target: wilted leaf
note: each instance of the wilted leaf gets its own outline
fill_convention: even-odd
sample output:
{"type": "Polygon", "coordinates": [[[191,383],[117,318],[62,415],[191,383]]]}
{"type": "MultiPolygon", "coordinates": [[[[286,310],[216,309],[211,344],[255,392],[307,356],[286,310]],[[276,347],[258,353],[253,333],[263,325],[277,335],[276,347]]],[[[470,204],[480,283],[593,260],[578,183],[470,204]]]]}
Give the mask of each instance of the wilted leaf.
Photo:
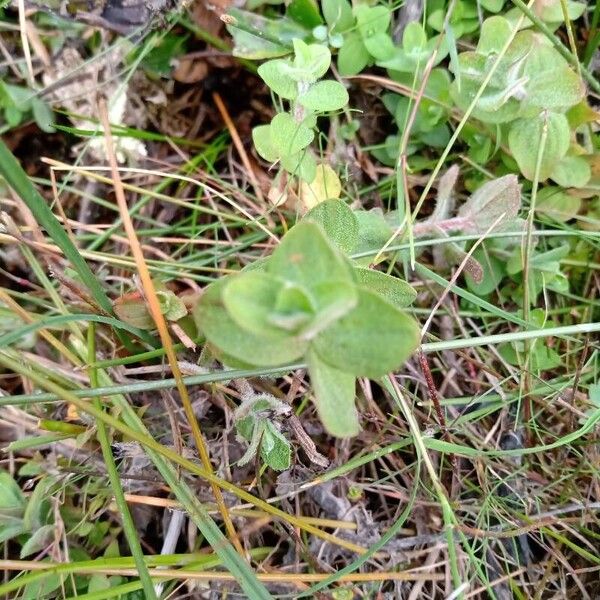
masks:
{"type": "Polygon", "coordinates": [[[322,164],[317,166],[315,179],[310,183],[302,182],[300,186],[299,195],[303,204],[306,209],[311,209],[325,200],[330,199],[338,199],[341,193],[341,183],[335,171],[328,164],[322,164]]]}
{"type": "Polygon", "coordinates": [[[497,229],[501,229],[501,225],[509,222],[517,216],[521,205],[521,189],[516,175],[508,175],[485,183],[472,194],[465,204],[460,207],[458,216],[465,219],[464,230],[479,233],[485,233],[495,222],[497,229]]]}

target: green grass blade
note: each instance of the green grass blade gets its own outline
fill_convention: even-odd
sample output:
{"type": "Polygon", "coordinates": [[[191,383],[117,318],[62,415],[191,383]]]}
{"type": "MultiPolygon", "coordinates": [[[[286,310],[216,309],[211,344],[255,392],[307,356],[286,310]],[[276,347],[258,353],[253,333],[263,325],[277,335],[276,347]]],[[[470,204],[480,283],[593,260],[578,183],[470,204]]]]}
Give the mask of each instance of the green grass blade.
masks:
{"type": "Polygon", "coordinates": [[[60,223],[50,209],[46,201],[31,183],[29,178],[7,146],[0,139],[0,173],[24,202],[31,211],[36,220],[47,232],[52,239],[62,251],[78,274],[82,281],[91,293],[94,299],[103,310],[110,314],[112,313],[112,305],[104,290],[88,265],[70,239],[60,223]]]}
{"type": "MultiPolygon", "coordinates": [[[[137,530],[134,523],[124,494],[116,464],[113,456],[107,428],[103,422],[96,421],[97,436],[101,449],[113,495],[121,517],[124,533],[137,569],[141,585],[144,591],[145,598],[149,600],[158,600],[156,592],[145,561],[137,530]]],[[[88,363],[96,361],[96,332],[95,323],[88,328],[88,363]]],[[[98,369],[90,368],[89,373],[91,387],[98,387],[98,369]]],[[[96,399],[94,402],[99,411],[103,409],[100,399],[96,399]]]]}
{"type": "Polygon", "coordinates": [[[112,326],[118,330],[125,330],[139,337],[148,333],[115,318],[92,314],[83,313],[78,314],[61,315],[45,318],[14,330],[4,335],[0,336],[0,348],[9,346],[28,334],[42,329],[61,326],[79,321],[95,323],[101,323],[112,326]]]}
{"type": "MultiPolygon", "coordinates": [[[[224,565],[237,581],[249,598],[259,600],[271,600],[272,596],[265,587],[256,577],[249,564],[238,554],[187,483],[181,479],[173,463],[164,456],[170,452],[152,438],[140,418],[123,396],[118,396],[112,401],[121,411],[123,422],[89,404],[83,403],[71,392],[62,388],[28,367],[17,358],[18,354],[4,350],[0,354],[0,364],[17,373],[23,374],[39,386],[55,393],[63,400],[87,412],[97,420],[101,420],[140,443],[173,493],[188,513],[190,518],[196,525],[206,540],[221,559],[224,565]]],[[[72,344],[84,357],[87,353],[86,348],[79,340],[73,339],[72,344]]],[[[105,373],[99,370],[98,374],[102,385],[105,373]]]]}
{"type": "MultiPolygon", "coordinates": [[[[51,210],[47,203],[31,182],[28,176],[4,142],[0,139],[0,173],[27,206],[40,226],[44,228],[50,237],[61,250],[79,276],[82,282],[87,288],[100,308],[108,314],[113,314],[112,303],[98,280],[51,210]]],[[[131,347],[131,342],[119,331],[117,333],[123,342],[131,347]]],[[[153,338],[144,332],[143,338],[146,342],[153,343],[153,338]]]]}

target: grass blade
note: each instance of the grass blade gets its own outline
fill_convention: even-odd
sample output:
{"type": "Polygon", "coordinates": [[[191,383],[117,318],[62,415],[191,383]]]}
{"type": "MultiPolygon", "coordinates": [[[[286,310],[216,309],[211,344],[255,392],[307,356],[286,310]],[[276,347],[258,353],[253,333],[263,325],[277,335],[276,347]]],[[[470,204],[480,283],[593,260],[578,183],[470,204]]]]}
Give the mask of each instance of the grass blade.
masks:
{"type": "MultiPolygon", "coordinates": [[[[107,314],[113,314],[112,303],[100,283],[91,270],[89,266],[71,240],[45,200],[31,182],[28,176],[4,142],[0,139],[0,173],[29,209],[38,223],[45,229],[50,237],[61,250],[79,276],[82,282],[88,289],[99,307],[107,314]]],[[[131,342],[121,332],[117,332],[122,342],[131,347],[131,342]]],[[[148,342],[153,341],[150,335],[144,333],[143,338],[148,342]]]]}
{"type": "MultiPolygon", "coordinates": [[[[146,564],[136,528],[127,504],[113,455],[107,429],[103,422],[96,421],[97,437],[100,444],[108,476],[115,500],[121,516],[124,533],[136,566],[145,597],[150,600],[158,600],[156,592],[146,564]]],[[[88,363],[93,363],[96,359],[96,341],[95,337],[96,331],[95,325],[91,324],[88,330],[88,363]]],[[[90,383],[92,387],[98,387],[98,372],[96,368],[90,367],[89,372],[90,383]]],[[[96,399],[95,404],[98,410],[103,410],[100,399],[96,399]]]]}

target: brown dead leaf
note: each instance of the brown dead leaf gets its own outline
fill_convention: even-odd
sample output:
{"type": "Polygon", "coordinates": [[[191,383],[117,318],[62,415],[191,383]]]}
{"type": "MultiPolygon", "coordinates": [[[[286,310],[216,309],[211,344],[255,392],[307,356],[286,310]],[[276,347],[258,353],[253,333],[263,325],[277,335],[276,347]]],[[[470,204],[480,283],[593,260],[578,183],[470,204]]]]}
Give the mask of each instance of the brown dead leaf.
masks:
{"type": "Polygon", "coordinates": [[[199,82],[205,79],[208,73],[208,66],[205,60],[201,59],[183,58],[179,60],[177,65],[173,71],[172,76],[176,81],[189,84],[199,82]]]}

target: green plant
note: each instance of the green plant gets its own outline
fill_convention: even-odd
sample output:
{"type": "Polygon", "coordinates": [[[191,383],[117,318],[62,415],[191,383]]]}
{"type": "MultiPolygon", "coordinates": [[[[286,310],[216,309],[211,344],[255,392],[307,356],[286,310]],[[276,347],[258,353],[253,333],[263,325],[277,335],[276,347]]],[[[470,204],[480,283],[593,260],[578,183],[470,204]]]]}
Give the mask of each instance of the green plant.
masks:
{"type": "Polygon", "coordinates": [[[194,310],[195,318],[216,356],[227,365],[267,367],[288,364],[301,360],[307,363],[318,413],[327,430],[333,435],[344,437],[356,435],[360,429],[355,405],[355,381],[357,376],[377,378],[398,367],[414,350],[420,338],[416,322],[402,310],[416,297],[411,287],[405,281],[352,264],[346,253],[353,251],[359,240],[359,220],[341,200],[329,200],[318,205],[298,224],[288,232],[270,257],[241,272],[217,281],[208,286],[194,310]]]}
{"type": "Polygon", "coordinates": [[[53,113],[48,104],[39,98],[27,87],[9,84],[0,79],[0,110],[2,111],[4,122],[0,124],[0,131],[4,131],[16,127],[28,119],[33,119],[42,131],[49,132],[54,132],[53,121],[53,113]]]}
{"type": "MultiPolygon", "coordinates": [[[[498,13],[503,7],[505,0],[456,0],[451,4],[452,12],[449,20],[448,27],[451,28],[453,37],[457,39],[462,37],[467,34],[473,33],[479,30],[480,26],[480,18],[483,10],[493,13],[498,13]]],[[[447,12],[450,7],[450,3],[446,0],[432,0],[426,3],[426,19],[427,25],[437,32],[443,32],[447,12]]]]}
{"type": "Polygon", "coordinates": [[[294,39],[294,59],[276,59],[265,62],[259,67],[258,73],[276,95],[289,102],[289,110],[278,112],[269,125],[256,126],[253,130],[253,140],[256,148],[261,157],[270,162],[279,162],[284,170],[310,183],[315,179],[317,172],[317,163],[313,153],[309,147],[315,136],[315,130],[318,115],[340,109],[348,103],[348,94],[343,85],[333,80],[319,81],[329,69],[331,58],[329,48],[315,43],[309,45],[298,39],[294,39]]]}
{"type": "MultiPolygon", "coordinates": [[[[411,161],[411,167],[417,169],[421,166],[415,154],[423,148],[444,149],[450,138],[451,132],[448,122],[451,104],[451,100],[449,91],[451,79],[446,69],[434,68],[430,73],[423,96],[418,106],[410,133],[410,137],[406,150],[407,156],[415,156],[411,161]]],[[[403,132],[406,128],[415,103],[407,97],[394,93],[385,93],[382,98],[383,104],[392,116],[399,132],[403,132]]],[[[401,143],[401,133],[395,133],[386,137],[384,144],[373,149],[372,154],[384,164],[392,166],[396,164],[401,143]]],[[[403,79],[397,71],[394,75],[396,79],[403,79]]]]}
{"type": "Polygon", "coordinates": [[[234,420],[239,439],[249,442],[248,449],[242,458],[238,460],[238,465],[244,465],[251,461],[259,452],[264,464],[275,470],[282,471],[290,468],[291,458],[291,445],[282,433],[277,418],[282,416],[289,415],[291,409],[289,405],[268,394],[252,394],[244,396],[242,402],[234,413],[234,420]]]}
{"type": "Polygon", "coordinates": [[[517,33],[509,44],[512,33],[512,24],[504,17],[494,16],[484,22],[476,50],[460,53],[451,92],[452,96],[458,106],[465,110],[477,96],[487,77],[492,64],[500,57],[499,64],[483,93],[478,97],[472,115],[484,123],[496,126],[500,143],[507,143],[521,173],[532,181],[538,158],[536,148],[542,144],[542,131],[548,132],[542,149],[539,177],[541,181],[550,178],[564,187],[583,187],[592,175],[586,160],[580,156],[582,151],[574,142],[567,115],[568,110],[583,100],[585,90],[580,78],[543,35],[527,30],[517,33]],[[508,44],[506,52],[501,56],[502,49],[508,44]]]}

